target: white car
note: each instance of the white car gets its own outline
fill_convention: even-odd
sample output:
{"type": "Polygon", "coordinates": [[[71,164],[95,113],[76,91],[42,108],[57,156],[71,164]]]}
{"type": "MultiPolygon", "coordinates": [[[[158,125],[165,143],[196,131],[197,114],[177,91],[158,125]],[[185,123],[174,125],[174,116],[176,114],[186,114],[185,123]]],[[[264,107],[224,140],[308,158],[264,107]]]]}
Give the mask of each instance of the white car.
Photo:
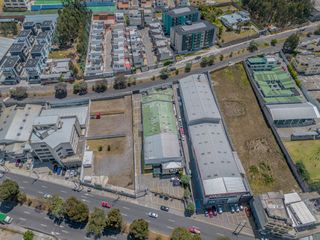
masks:
{"type": "Polygon", "coordinates": [[[0,177],[1,179],[4,175],[4,173],[0,172],[0,177]]]}
{"type": "Polygon", "coordinates": [[[148,215],[150,217],[154,218],[158,218],[158,214],[157,214],[153,212],[149,212],[148,215]]]}
{"type": "Polygon", "coordinates": [[[44,198],[47,199],[52,198],[52,195],[50,194],[44,194],[44,198]]]}

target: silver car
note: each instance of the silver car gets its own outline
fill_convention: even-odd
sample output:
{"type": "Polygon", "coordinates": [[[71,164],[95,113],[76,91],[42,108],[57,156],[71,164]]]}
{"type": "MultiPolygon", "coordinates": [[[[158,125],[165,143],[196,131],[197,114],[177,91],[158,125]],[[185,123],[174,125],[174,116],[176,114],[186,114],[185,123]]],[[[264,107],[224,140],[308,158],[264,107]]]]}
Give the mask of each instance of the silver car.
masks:
{"type": "Polygon", "coordinates": [[[158,218],[158,214],[153,212],[149,212],[148,215],[150,217],[154,218],[158,218]]]}

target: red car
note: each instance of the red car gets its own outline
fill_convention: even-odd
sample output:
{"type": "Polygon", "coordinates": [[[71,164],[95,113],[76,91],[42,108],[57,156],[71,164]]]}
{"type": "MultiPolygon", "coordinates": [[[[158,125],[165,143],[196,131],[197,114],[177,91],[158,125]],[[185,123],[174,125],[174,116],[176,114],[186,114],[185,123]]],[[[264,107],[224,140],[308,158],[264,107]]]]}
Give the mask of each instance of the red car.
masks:
{"type": "Polygon", "coordinates": [[[111,204],[106,201],[102,201],[101,204],[101,206],[107,208],[111,208],[112,207],[111,204]]]}
{"type": "Polygon", "coordinates": [[[188,229],[190,233],[199,234],[200,234],[200,229],[198,227],[192,226],[193,227],[189,227],[189,229],[188,229]]]}
{"type": "Polygon", "coordinates": [[[208,214],[211,219],[214,215],[212,210],[210,209],[208,209],[208,214]]]}
{"type": "Polygon", "coordinates": [[[250,218],[251,213],[251,209],[247,207],[245,208],[245,212],[248,218],[249,216],[250,218]]]}

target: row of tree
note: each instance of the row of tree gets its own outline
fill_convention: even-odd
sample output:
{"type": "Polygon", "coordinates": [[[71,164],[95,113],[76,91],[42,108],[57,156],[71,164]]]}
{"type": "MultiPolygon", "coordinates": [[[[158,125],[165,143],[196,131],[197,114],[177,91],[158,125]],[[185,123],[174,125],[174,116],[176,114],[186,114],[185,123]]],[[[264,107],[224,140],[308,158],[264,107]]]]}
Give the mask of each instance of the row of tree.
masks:
{"type": "Polygon", "coordinates": [[[15,22],[4,22],[0,23],[0,33],[6,37],[6,36],[11,35],[15,35],[13,36],[17,35],[18,31],[17,23],[15,22]]]}
{"type": "Polygon", "coordinates": [[[307,21],[307,20],[310,15],[313,8],[313,0],[242,0],[243,5],[250,11],[252,17],[256,20],[261,24],[265,25],[274,24],[281,27],[289,26],[295,24],[300,24],[307,21]]]}

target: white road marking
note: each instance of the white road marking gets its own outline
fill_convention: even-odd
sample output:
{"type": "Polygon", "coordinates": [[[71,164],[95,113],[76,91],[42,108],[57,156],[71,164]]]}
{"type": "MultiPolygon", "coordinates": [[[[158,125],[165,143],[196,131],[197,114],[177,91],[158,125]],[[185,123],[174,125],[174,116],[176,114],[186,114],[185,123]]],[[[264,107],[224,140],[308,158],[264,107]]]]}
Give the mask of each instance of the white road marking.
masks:
{"type": "Polygon", "coordinates": [[[130,208],[125,206],[123,206],[124,209],[129,210],[130,210],[130,208]]]}
{"type": "Polygon", "coordinates": [[[117,239],[117,237],[115,236],[111,236],[112,239],[117,239]]]}
{"type": "Polygon", "coordinates": [[[80,199],[84,202],[87,202],[87,200],[85,199],[80,199]]]}
{"type": "Polygon", "coordinates": [[[224,236],[226,235],[219,233],[215,233],[220,236],[224,236]]]}
{"type": "Polygon", "coordinates": [[[24,221],[26,221],[26,219],[21,217],[20,216],[19,220],[24,221]]]}
{"type": "Polygon", "coordinates": [[[121,213],[121,215],[125,216],[129,216],[127,214],[123,213],[121,213]]]}
{"type": "Polygon", "coordinates": [[[43,185],[40,187],[45,188],[49,188],[47,186],[43,185]]]}
{"type": "Polygon", "coordinates": [[[44,194],[42,191],[38,191],[38,193],[43,194],[44,194]]]}
{"type": "Polygon", "coordinates": [[[50,218],[46,216],[47,217],[43,217],[47,220],[50,220],[50,218]]]}
{"type": "Polygon", "coordinates": [[[175,221],[176,220],[169,219],[167,220],[174,223],[175,221]]]}
{"type": "Polygon", "coordinates": [[[169,229],[174,229],[174,228],[170,226],[165,226],[169,229]]]}
{"type": "Polygon", "coordinates": [[[64,226],[63,225],[59,225],[60,228],[64,228],[64,226]]]}
{"type": "Polygon", "coordinates": [[[69,232],[65,230],[60,230],[63,232],[67,234],[69,233],[69,232]]]}
{"type": "Polygon", "coordinates": [[[28,181],[23,180],[23,183],[28,183],[28,181]]]}
{"type": "Polygon", "coordinates": [[[30,212],[26,211],[24,211],[24,213],[30,215],[30,212]]]}
{"type": "Polygon", "coordinates": [[[60,192],[64,193],[68,193],[64,190],[60,190],[60,192]]]}
{"type": "Polygon", "coordinates": [[[40,224],[41,226],[46,227],[48,226],[45,224],[40,224]]]}
{"type": "Polygon", "coordinates": [[[19,186],[20,189],[26,189],[22,186],[19,186]]]}

